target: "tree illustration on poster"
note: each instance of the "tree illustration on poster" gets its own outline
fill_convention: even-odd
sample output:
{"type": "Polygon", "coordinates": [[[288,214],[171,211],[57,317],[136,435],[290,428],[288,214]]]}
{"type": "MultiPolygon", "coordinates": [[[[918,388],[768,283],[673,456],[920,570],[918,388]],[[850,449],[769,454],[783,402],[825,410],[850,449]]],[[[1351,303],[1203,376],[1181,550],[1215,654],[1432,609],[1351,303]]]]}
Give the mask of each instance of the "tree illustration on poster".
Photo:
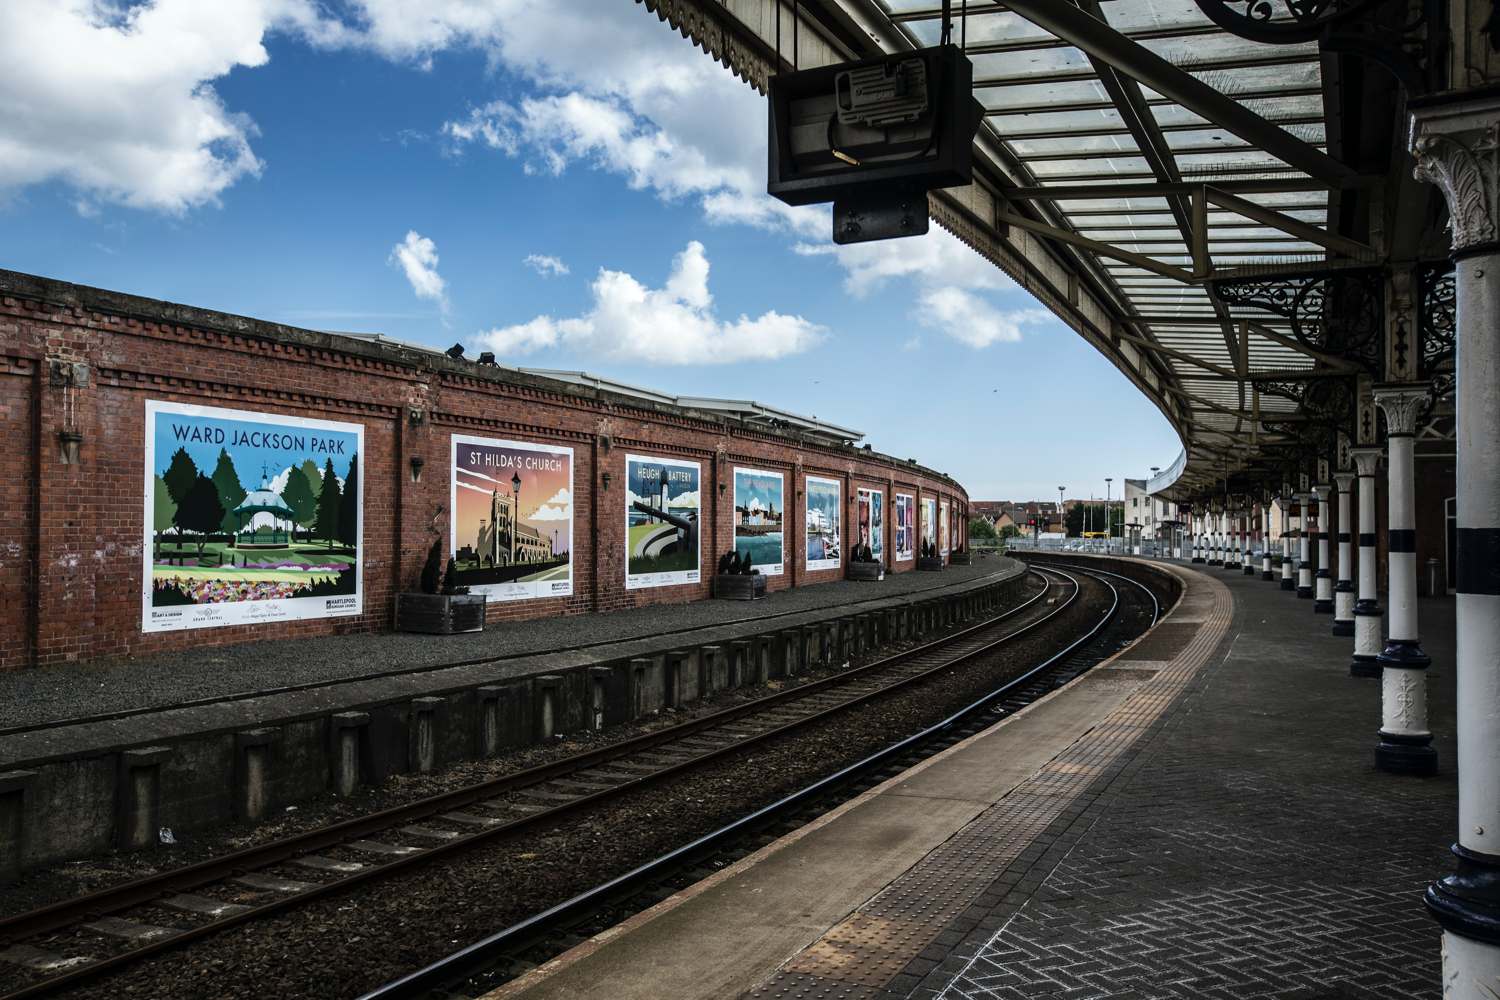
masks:
{"type": "Polygon", "coordinates": [[[841,482],[814,476],[806,476],[805,542],[805,565],[808,570],[835,569],[842,566],[841,524],[841,482]]]}
{"type": "Polygon", "coordinates": [[[778,576],[784,572],[784,523],[785,519],[784,476],[778,472],[736,467],[734,471],[734,548],[741,559],[750,559],[753,567],[766,576],[778,576]]]}
{"type": "Polygon", "coordinates": [[[146,401],[146,419],[143,545],[142,628],[148,632],[352,615],[362,610],[362,497],[358,464],[363,438],[362,425],[150,400],[146,401]]]}
{"type": "Polygon", "coordinates": [[[857,489],[858,527],[858,541],[861,546],[868,546],[875,561],[884,562],[883,540],[884,536],[884,527],[883,494],[881,490],[857,489]]]}
{"type": "Polygon", "coordinates": [[[915,510],[914,496],[896,492],[893,502],[895,560],[900,561],[910,561],[914,558],[915,548],[914,520],[915,510]]]}
{"type": "Polygon", "coordinates": [[[699,583],[701,572],[700,530],[700,466],[697,462],[627,454],[625,484],[626,588],[633,589],[699,583]]]}
{"type": "Polygon", "coordinates": [[[939,540],[939,554],[946,556],[950,550],[950,504],[946,500],[941,502],[939,510],[938,530],[939,540]]]}
{"type": "Polygon", "coordinates": [[[936,546],[936,531],[937,503],[934,498],[923,498],[921,506],[920,538],[924,554],[929,546],[936,546]]]}
{"type": "Polygon", "coordinates": [[[567,596],[573,594],[573,451],[570,447],[457,435],[451,437],[450,549],[456,581],[493,602],[567,596]]]}

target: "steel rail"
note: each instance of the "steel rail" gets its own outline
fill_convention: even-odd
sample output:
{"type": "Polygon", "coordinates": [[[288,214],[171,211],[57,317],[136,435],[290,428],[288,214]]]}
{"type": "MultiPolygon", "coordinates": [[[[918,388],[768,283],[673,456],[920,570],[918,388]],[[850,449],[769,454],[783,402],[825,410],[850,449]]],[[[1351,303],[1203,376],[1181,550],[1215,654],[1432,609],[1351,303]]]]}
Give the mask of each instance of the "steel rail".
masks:
{"type": "MultiPolygon", "coordinates": [[[[947,648],[997,626],[1036,605],[1051,591],[1050,583],[1040,593],[1004,613],[934,641],[813,682],[652,733],[502,777],[61,902],[29,912],[0,919],[0,945],[17,944],[94,919],[265,868],[426,819],[509,792],[518,791],[685,738],[724,723],[760,713],[947,648]]],[[[255,904],[248,911],[225,915],[85,965],[41,980],[4,995],[3,1000],[22,1000],[91,979],[228,928],[303,904],[309,901],[545,823],[783,735],[912,684],[985,653],[1053,620],[1073,605],[1081,591],[1078,581],[1067,572],[1047,569],[1073,585],[1065,602],[1039,619],[918,672],[788,722],[599,791],[386,861],[372,864],[310,888],[255,904]]]]}
{"type": "MultiPolygon", "coordinates": [[[[443,986],[467,979],[492,963],[495,956],[517,942],[528,942],[572,917],[672,870],[675,866],[775,819],[793,812],[809,800],[883,766],[894,757],[932,740],[992,705],[997,700],[1072,656],[1078,649],[1098,636],[1111,622],[1120,608],[1120,593],[1109,581],[1101,580],[1114,596],[1110,607],[1087,633],[1023,674],[1008,681],[936,723],[742,817],[597,886],[508,927],[424,967],[360,996],[357,1000],[411,1000],[443,986]]],[[[1159,605],[1150,589],[1130,578],[1091,568],[1068,567],[1086,575],[1105,574],[1137,584],[1153,599],[1153,626],[1159,605]]]]}

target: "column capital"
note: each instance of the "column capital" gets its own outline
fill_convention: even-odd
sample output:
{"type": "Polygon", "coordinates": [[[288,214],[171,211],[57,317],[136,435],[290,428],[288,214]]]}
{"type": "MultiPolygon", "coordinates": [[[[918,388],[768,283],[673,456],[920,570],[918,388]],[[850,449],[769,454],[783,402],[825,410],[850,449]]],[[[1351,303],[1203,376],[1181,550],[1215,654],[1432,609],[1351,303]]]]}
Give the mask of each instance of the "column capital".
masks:
{"type": "Polygon", "coordinates": [[[1362,477],[1373,476],[1377,473],[1379,462],[1384,453],[1383,448],[1377,446],[1354,447],[1349,450],[1350,456],[1354,462],[1357,474],[1362,477]]]}
{"type": "Polygon", "coordinates": [[[1373,398],[1385,415],[1390,435],[1415,435],[1418,418],[1428,401],[1428,389],[1425,385],[1405,384],[1376,386],[1373,390],[1373,398]]]}
{"type": "Polygon", "coordinates": [[[1328,483],[1314,484],[1313,491],[1317,497],[1320,504],[1327,504],[1329,495],[1332,490],[1332,485],[1328,483]]]}
{"type": "Polygon", "coordinates": [[[1500,97],[1489,95],[1477,98],[1449,100],[1412,109],[1408,145],[1416,162],[1414,177],[1440,187],[1449,210],[1453,252],[1457,253],[1495,245],[1500,227],[1496,212],[1500,204],[1500,126],[1500,97]]]}
{"type": "Polygon", "coordinates": [[[1340,494],[1346,494],[1351,491],[1356,477],[1353,472],[1341,471],[1334,474],[1334,481],[1340,494]]]}

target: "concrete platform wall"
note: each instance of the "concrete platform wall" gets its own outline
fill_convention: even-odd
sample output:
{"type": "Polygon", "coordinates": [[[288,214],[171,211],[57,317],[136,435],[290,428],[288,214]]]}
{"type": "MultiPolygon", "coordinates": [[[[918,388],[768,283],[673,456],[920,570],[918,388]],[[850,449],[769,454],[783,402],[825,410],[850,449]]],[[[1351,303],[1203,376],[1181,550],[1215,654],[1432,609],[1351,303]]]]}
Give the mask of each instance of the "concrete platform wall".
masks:
{"type": "Polygon", "coordinates": [[[421,772],[574,733],[648,717],[727,688],[754,687],[816,666],[841,665],[862,651],[935,632],[945,625],[990,614],[1018,597],[1025,568],[1014,562],[1006,572],[932,596],[898,599],[852,616],[833,608],[799,617],[795,626],[778,619],[726,641],[697,645],[664,645],[646,652],[633,642],[630,657],[612,655],[608,648],[566,669],[370,703],[324,705],[320,711],[278,718],[262,716],[238,728],[173,728],[166,714],[136,716],[117,732],[135,731],[140,739],[14,762],[0,777],[0,880],[29,867],[119,848],[150,846],[164,826],[178,833],[236,820],[256,821],[282,808],[330,792],[343,795],[396,774],[421,772]]]}

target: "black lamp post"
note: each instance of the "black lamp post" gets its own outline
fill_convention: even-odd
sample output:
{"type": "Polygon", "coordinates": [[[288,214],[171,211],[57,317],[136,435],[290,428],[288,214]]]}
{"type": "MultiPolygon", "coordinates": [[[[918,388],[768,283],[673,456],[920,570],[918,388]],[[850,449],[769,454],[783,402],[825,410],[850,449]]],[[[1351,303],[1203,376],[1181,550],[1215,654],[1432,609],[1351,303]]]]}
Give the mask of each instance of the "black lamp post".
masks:
{"type": "Polygon", "coordinates": [[[513,502],[512,521],[510,534],[511,538],[511,565],[515,566],[517,559],[517,536],[519,525],[519,492],[521,484],[521,479],[517,471],[513,476],[511,482],[513,489],[513,502]]]}

